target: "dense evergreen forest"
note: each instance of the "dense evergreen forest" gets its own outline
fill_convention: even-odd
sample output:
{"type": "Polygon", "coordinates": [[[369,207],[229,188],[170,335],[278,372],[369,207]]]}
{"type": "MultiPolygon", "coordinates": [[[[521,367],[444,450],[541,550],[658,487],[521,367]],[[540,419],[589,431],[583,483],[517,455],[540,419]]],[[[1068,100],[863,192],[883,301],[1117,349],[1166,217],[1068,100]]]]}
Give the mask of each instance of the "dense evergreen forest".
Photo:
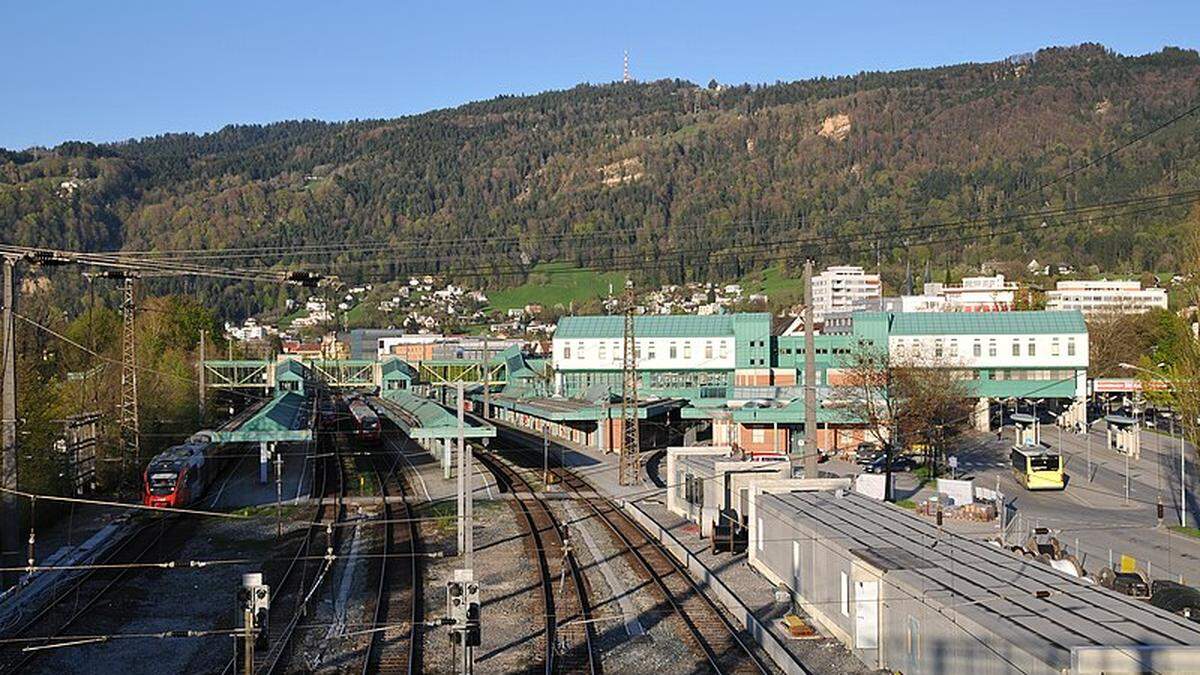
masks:
{"type": "MultiPolygon", "coordinates": [[[[350,281],[421,271],[455,275],[491,288],[514,283],[535,263],[559,259],[586,267],[635,269],[648,282],[736,278],[779,260],[806,254],[797,238],[868,233],[907,226],[1081,205],[1196,188],[1200,183],[1200,120],[1192,116],[1064,180],[1054,180],[1195,105],[1200,98],[1200,56],[1194,51],[1169,48],[1142,56],[1122,56],[1091,44],[1001,61],[753,86],[696,85],[678,80],[592,85],[522,97],[509,96],[409,117],[339,123],[296,121],[260,126],[231,126],[211,134],[172,134],[115,144],[65,143],[53,149],[0,150],[0,241],[84,250],[251,249],[213,264],[304,268],[333,272],[350,281]],[[299,251],[296,246],[369,241],[370,249],[299,251]]],[[[1178,242],[1189,218],[1186,206],[1132,216],[995,236],[951,245],[880,237],[876,244],[821,248],[817,263],[859,262],[883,265],[894,285],[907,259],[966,270],[985,261],[1058,261],[1108,272],[1178,269],[1178,242]]],[[[239,283],[197,282],[196,290],[220,316],[237,317],[276,304],[280,290],[239,283]]]]}

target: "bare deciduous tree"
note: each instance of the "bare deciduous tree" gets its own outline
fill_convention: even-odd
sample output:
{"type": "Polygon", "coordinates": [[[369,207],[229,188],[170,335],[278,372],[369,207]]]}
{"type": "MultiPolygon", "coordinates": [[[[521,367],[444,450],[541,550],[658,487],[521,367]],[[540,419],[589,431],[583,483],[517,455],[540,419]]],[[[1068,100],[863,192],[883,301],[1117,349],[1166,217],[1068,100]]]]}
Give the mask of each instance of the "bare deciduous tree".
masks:
{"type": "Polygon", "coordinates": [[[834,388],[833,404],[865,423],[869,433],[884,450],[888,485],[886,497],[890,500],[890,474],[892,459],[896,449],[905,445],[923,445],[928,463],[935,475],[939,457],[944,451],[945,443],[958,435],[966,426],[972,410],[971,397],[963,379],[970,372],[943,358],[914,356],[906,359],[893,358],[886,350],[862,340],[840,359],[841,383],[834,388]]]}

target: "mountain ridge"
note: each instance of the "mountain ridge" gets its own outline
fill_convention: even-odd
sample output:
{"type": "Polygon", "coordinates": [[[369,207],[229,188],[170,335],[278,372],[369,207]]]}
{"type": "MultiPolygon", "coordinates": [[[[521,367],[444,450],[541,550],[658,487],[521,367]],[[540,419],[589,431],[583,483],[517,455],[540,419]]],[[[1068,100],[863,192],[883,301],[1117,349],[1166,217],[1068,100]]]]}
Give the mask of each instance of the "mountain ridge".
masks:
{"type": "MultiPolygon", "coordinates": [[[[1173,47],[1140,56],[1121,56],[1097,44],[1041,49],[1031,57],[756,85],[702,87],[682,80],[586,85],[525,96],[508,95],[398,118],[341,122],[306,120],[231,126],[205,134],[175,133],[110,144],[68,142],[51,149],[0,151],[0,221],[16,224],[0,232],[4,242],[88,250],[194,249],[394,240],[405,255],[343,253],[321,257],[265,257],[244,262],[335,270],[350,279],[421,271],[470,277],[486,286],[502,286],[537,262],[560,260],[600,268],[620,254],[643,257],[648,282],[735,278],[767,265],[735,247],[762,247],[804,235],[834,237],[911,224],[1103,202],[1200,186],[1200,143],[1191,117],[1060,183],[1043,186],[1200,101],[1200,54],[1173,47]],[[674,261],[672,251],[699,241],[711,246],[713,254],[674,261]],[[432,239],[442,242],[416,247],[403,242],[432,239]]],[[[905,259],[934,259],[940,266],[968,269],[985,260],[1059,259],[1107,270],[1173,268],[1175,244],[1190,218],[1185,207],[1092,226],[1002,237],[957,247],[883,241],[871,259],[893,275],[905,259]]],[[[847,249],[844,262],[863,262],[864,253],[847,249]]]]}

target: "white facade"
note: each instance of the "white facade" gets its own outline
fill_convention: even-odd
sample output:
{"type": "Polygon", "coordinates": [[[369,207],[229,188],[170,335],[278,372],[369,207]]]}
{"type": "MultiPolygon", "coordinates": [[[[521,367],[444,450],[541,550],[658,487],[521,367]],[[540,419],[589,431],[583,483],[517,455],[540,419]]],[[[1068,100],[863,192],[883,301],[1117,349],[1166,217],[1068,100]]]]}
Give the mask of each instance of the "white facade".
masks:
{"type": "MultiPolygon", "coordinates": [[[[639,369],[654,370],[708,369],[731,370],[735,367],[735,340],[733,336],[718,337],[671,337],[637,338],[636,343],[638,348],[637,363],[639,369]]],[[[556,337],[553,341],[553,358],[556,368],[563,370],[612,370],[622,368],[623,342],[621,338],[591,338],[561,339],[556,337]]]]}
{"type": "Polygon", "coordinates": [[[1076,396],[1086,396],[1086,371],[1088,364],[1088,336],[1086,332],[1054,334],[1009,334],[891,335],[888,339],[888,351],[891,362],[898,365],[915,365],[926,364],[937,367],[991,370],[993,379],[1011,379],[1054,382],[1069,379],[1075,380],[1076,396]]]}
{"type": "Polygon", "coordinates": [[[877,308],[881,295],[881,282],[878,274],[867,274],[861,266],[831,266],[813,277],[813,298],[814,320],[819,322],[824,320],[827,315],[877,308]]]}
{"type": "Polygon", "coordinates": [[[993,276],[964,277],[960,285],[953,285],[931,282],[925,284],[922,295],[904,296],[886,299],[884,306],[888,311],[915,312],[970,312],[1011,311],[1014,305],[1017,288],[1015,283],[1006,281],[1003,275],[998,274],[993,276]]]}
{"type": "Polygon", "coordinates": [[[1103,280],[1085,280],[1083,281],[1059,281],[1055,290],[1047,292],[1047,310],[1078,310],[1086,315],[1105,314],[1140,314],[1155,309],[1168,309],[1168,296],[1165,288],[1149,288],[1143,289],[1139,281],[1103,280]]]}

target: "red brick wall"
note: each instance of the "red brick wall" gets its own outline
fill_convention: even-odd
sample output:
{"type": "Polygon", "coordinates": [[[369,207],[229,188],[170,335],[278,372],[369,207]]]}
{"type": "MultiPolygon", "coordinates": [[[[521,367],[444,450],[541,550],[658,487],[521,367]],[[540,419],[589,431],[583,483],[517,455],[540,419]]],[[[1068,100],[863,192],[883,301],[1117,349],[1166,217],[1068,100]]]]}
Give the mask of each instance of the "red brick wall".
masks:
{"type": "Polygon", "coordinates": [[[777,430],[778,438],[776,440],[776,430],[769,425],[752,425],[738,424],[737,429],[737,436],[738,446],[744,450],[751,452],[772,452],[776,451],[787,452],[789,436],[788,429],[782,426],[777,430]],[[761,430],[762,441],[755,442],[755,429],[761,430]]]}

